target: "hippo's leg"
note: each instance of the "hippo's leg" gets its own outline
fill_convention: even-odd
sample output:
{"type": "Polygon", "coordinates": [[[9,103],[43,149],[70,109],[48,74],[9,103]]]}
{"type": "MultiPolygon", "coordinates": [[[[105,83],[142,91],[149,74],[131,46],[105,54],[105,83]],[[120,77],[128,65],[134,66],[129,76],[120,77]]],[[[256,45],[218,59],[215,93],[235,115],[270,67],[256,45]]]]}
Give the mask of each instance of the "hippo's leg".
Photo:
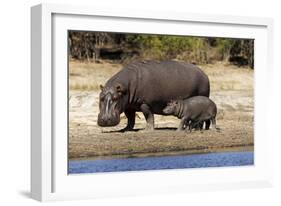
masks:
{"type": "Polygon", "coordinates": [[[189,130],[191,133],[192,129],[192,123],[190,123],[189,126],[189,130]]]}
{"type": "Polygon", "coordinates": [[[147,124],[146,126],[146,130],[153,130],[154,128],[154,116],[149,107],[147,104],[142,104],[140,107],[140,108],[144,115],[146,119],[147,124]]]}
{"type": "Polygon", "coordinates": [[[192,120],[189,125],[189,132],[192,132],[192,130],[194,126],[194,122],[192,120]]]}
{"type": "Polygon", "coordinates": [[[205,123],[205,129],[208,130],[209,130],[209,129],[211,122],[210,120],[206,120],[205,123]]]}
{"type": "Polygon", "coordinates": [[[122,131],[129,131],[133,130],[135,124],[135,120],[136,112],[131,110],[127,110],[126,109],[125,114],[128,120],[127,125],[122,131]]]}
{"type": "Polygon", "coordinates": [[[212,128],[213,128],[217,129],[216,125],[216,121],[215,117],[212,117],[211,120],[212,124],[212,128]]]}

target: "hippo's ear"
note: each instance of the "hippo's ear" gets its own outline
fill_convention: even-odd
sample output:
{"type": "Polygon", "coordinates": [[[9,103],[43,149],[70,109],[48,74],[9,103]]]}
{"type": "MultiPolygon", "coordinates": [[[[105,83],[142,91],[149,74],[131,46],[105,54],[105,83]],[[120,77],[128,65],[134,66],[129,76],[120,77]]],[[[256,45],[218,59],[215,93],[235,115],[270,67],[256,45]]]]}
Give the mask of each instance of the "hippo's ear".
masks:
{"type": "Polygon", "coordinates": [[[101,85],[100,86],[101,91],[103,91],[104,87],[105,86],[101,85]]]}
{"type": "Polygon", "coordinates": [[[124,86],[120,84],[117,84],[116,87],[116,91],[120,94],[125,94],[126,92],[126,90],[124,86]]]}

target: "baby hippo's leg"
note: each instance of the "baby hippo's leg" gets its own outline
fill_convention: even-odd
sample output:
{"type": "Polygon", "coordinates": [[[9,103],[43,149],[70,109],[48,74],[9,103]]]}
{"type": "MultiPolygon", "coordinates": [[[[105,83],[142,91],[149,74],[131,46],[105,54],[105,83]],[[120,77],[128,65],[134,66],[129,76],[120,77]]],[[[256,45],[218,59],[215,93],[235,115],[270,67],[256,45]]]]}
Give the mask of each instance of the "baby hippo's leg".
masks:
{"type": "Polygon", "coordinates": [[[188,120],[186,120],[184,124],[184,130],[188,130],[191,122],[188,120]]]}
{"type": "Polygon", "coordinates": [[[192,121],[191,123],[191,127],[189,128],[190,132],[191,132],[194,127],[196,131],[197,130],[200,129],[201,131],[200,127],[201,129],[201,122],[197,120],[198,121],[192,121]]]}
{"type": "Polygon", "coordinates": [[[203,128],[204,121],[200,121],[202,122],[197,122],[199,123],[195,126],[195,130],[200,130],[200,132],[203,128]]]}
{"type": "Polygon", "coordinates": [[[221,129],[217,127],[216,124],[216,118],[214,117],[211,118],[212,126],[212,127],[216,129],[218,131],[221,129]]]}
{"type": "Polygon", "coordinates": [[[192,132],[192,128],[193,129],[195,125],[193,121],[191,121],[189,125],[189,131],[192,132]]]}
{"type": "Polygon", "coordinates": [[[199,122],[199,128],[201,132],[203,130],[204,122],[204,121],[200,121],[202,122],[199,122]]]}
{"type": "Polygon", "coordinates": [[[211,124],[211,120],[206,120],[205,123],[205,129],[208,130],[209,130],[210,124],[211,124]]]}
{"type": "Polygon", "coordinates": [[[187,123],[187,118],[186,117],[182,117],[182,119],[181,120],[178,128],[177,131],[182,131],[184,128],[186,121],[187,123]]]}

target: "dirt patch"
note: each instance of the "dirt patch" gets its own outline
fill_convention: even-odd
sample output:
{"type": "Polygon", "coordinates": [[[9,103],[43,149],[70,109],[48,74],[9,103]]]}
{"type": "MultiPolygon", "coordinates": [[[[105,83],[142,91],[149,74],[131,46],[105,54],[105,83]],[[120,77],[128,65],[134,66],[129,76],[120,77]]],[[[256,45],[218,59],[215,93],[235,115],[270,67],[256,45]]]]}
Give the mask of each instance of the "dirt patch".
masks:
{"type": "Polygon", "coordinates": [[[218,108],[217,123],[221,130],[219,132],[213,129],[207,131],[181,132],[175,131],[179,123],[179,119],[171,116],[164,116],[156,115],[155,120],[156,131],[149,132],[144,130],[146,122],[142,113],[138,113],[135,127],[136,131],[123,133],[117,132],[126,126],[127,121],[126,117],[122,114],[119,126],[108,128],[102,128],[97,126],[99,84],[104,84],[104,82],[123,67],[121,65],[103,64],[88,64],[76,62],[70,62],[70,69],[69,125],[69,158],[73,159],[78,158],[99,158],[148,156],[169,155],[181,153],[196,153],[226,151],[244,151],[253,150],[254,141],[253,134],[253,111],[254,107],[253,96],[253,71],[246,68],[240,68],[233,66],[220,63],[213,65],[206,65],[200,66],[208,74],[211,84],[211,99],[216,103],[218,108]],[[81,86],[76,88],[76,84],[81,86]]]}

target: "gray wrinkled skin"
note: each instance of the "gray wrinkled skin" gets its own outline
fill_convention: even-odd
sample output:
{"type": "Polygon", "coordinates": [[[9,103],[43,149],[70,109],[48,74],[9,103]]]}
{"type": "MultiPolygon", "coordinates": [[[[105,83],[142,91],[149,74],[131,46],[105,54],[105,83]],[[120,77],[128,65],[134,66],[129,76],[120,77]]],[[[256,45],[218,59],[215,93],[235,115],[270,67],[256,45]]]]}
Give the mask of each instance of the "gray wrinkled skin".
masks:
{"type": "Polygon", "coordinates": [[[183,130],[186,126],[186,129],[188,125],[190,132],[193,128],[200,127],[201,130],[204,122],[206,122],[206,129],[209,129],[210,123],[211,121],[212,123],[214,128],[216,128],[216,120],[217,108],[215,103],[207,97],[203,96],[196,96],[183,100],[173,100],[167,104],[167,105],[163,110],[164,113],[168,115],[172,115],[176,116],[181,119],[180,126],[179,124],[178,130],[183,130]]]}
{"type": "Polygon", "coordinates": [[[206,74],[196,66],[182,62],[170,61],[163,61],[159,62],[155,61],[149,61],[145,62],[137,62],[127,65],[119,72],[110,78],[101,89],[99,105],[100,112],[98,116],[98,125],[102,127],[114,126],[120,123],[120,115],[123,111],[128,119],[127,127],[123,130],[132,130],[135,123],[135,113],[139,111],[143,112],[147,122],[147,126],[146,129],[154,129],[154,114],[166,115],[162,112],[164,108],[171,99],[185,99],[194,96],[209,96],[210,90],[209,80],[206,74]]]}

